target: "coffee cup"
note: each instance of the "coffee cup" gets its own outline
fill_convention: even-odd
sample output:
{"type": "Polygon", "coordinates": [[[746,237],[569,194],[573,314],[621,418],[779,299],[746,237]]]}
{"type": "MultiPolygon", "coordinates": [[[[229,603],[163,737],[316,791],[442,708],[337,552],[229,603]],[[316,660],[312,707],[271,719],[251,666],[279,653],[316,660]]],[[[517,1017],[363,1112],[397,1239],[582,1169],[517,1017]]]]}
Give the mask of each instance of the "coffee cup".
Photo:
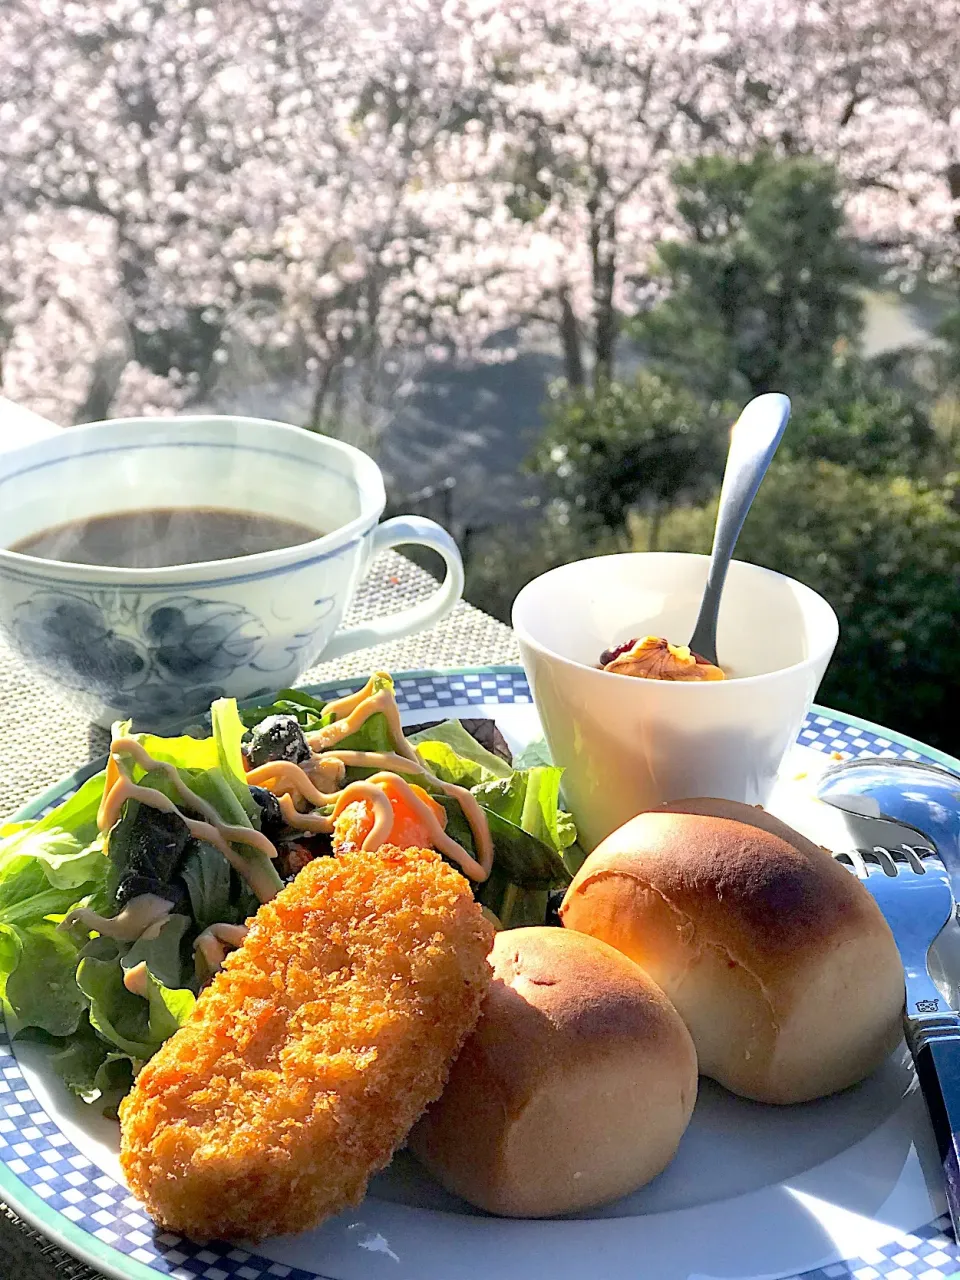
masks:
{"type": "Polygon", "coordinates": [[[382,474],[371,457],[343,442],[282,423],[234,416],[125,419],[61,429],[0,401],[0,630],[25,663],[83,708],[100,725],[131,716],[138,725],[159,725],[204,711],[216,696],[249,698],[289,685],[311,664],[422,630],[448,615],[463,594],[463,566],[454,539],[435,522],[412,515],[380,521],[386,500],[382,474]],[[55,559],[12,549],[47,529],[125,512],[203,508],[225,510],[305,525],[318,534],[308,541],[250,554],[143,568],[55,559]],[[429,547],[445,561],[445,579],[426,600],[360,626],[340,627],[357,586],[377,552],[404,544],[429,547]]]}

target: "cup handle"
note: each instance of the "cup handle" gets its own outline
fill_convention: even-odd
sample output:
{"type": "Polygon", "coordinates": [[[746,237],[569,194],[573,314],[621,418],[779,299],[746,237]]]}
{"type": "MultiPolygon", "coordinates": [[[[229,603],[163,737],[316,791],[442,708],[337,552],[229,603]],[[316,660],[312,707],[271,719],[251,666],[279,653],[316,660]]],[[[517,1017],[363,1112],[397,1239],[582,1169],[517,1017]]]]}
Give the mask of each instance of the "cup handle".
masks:
{"type": "Polygon", "coordinates": [[[446,570],[443,582],[427,599],[411,607],[361,625],[337,631],[319,658],[325,662],[354,651],[406,636],[436,624],[450,613],[462,597],[464,585],[464,570],[460,551],[449,533],[431,519],[411,515],[392,518],[379,525],[372,536],[371,558],[381,551],[402,545],[421,545],[438,552],[445,562],[446,570]]]}
{"type": "Polygon", "coordinates": [[[27,445],[51,435],[58,434],[61,429],[54,423],[0,395],[0,454],[27,445]]]}

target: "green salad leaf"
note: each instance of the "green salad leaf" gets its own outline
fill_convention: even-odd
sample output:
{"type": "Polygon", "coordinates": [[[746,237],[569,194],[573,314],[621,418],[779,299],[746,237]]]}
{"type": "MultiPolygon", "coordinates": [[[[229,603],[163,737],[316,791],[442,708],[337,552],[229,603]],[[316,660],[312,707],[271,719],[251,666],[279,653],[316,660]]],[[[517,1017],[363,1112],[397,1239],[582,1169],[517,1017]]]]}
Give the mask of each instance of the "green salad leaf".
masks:
{"type": "Polygon", "coordinates": [[[173,914],[164,921],[155,937],[137,939],[121,958],[121,968],[125,973],[145,961],[151,974],[167,988],[184,988],[192,977],[192,963],[189,972],[185,972],[183,956],[183,941],[192,922],[186,915],[173,914]]]}
{"type": "Polygon", "coordinates": [[[0,841],[8,838],[13,835],[30,828],[36,824],[33,821],[27,820],[16,822],[10,822],[0,825],[0,841]]]}
{"type": "Polygon", "coordinates": [[[489,825],[495,848],[495,862],[506,875],[510,882],[520,888],[546,889],[564,886],[570,882],[571,877],[562,859],[551,846],[509,820],[482,804],[489,825]]]}
{"type": "Polygon", "coordinates": [[[344,750],[389,753],[395,752],[397,745],[390,730],[386,716],[380,712],[376,712],[367,719],[355,733],[349,735],[337,744],[337,749],[344,750]]]}
{"type": "Polygon", "coordinates": [[[435,727],[413,735],[408,739],[426,765],[444,781],[468,787],[495,780],[510,778],[514,771],[508,763],[485,748],[468,733],[459,720],[449,720],[435,727]]]}
{"type": "MultiPolygon", "coordinates": [[[[140,733],[133,736],[150,756],[160,762],[171,764],[180,769],[205,770],[218,767],[220,762],[216,741],[213,737],[197,738],[188,735],[172,738],[167,738],[146,733],[140,733]]],[[[136,765],[134,772],[135,777],[144,772],[136,765]]],[[[114,726],[114,734],[118,734],[119,726],[114,726]]]]}
{"type": "Polygon", "coordinates": [[[563,770],[553,766],[539,766],[513,772],[510,777],[483,784],[474,788],[474,793],[485,807],[521,827],[559,853],[576,840],[576,829],[571,817],[560,809],[560,786],[563,770]]]}
{"type": "MultiPolygon", "coordinates": [[[[337,748],[344,750],[382,752],[388,753],[396,751],[397,746],[385,715],[379,711],[367,718],[357,731],[349,735],[337,744],[337,748]]],[[[386,690],[393,691],[393,680],[384,673],[380,673],[371,681],[371,694],[386,690]]],[[[325,711],[322,720],[323,727],[333,722],[334,718],[331,713],[325,711]]]]}
{"type": "Polygon", "coordinates": [[[238,800],[249,822],[259,828],[260,811],[246,783],[241,747],[245,727],[241,719],[234,699],[218,699],[211,705],[211,720],[220,773],[238,800]]]}
{"type": "MultiPolygon", "coordinates": [[[[204,770],[184,768],[179,769],[180,775],[195,794],[212,806],[221,820],[232,825],[254,829],[255,824],[251,820],[232,787],[218,765],[204,770]]],[[[255,805],[255,801],[250,796],[251,803],[255,805]]],[[[249,795],[249,787],[245,788],[249,795]]]]}
{"type": "Polygon", "coordinates": [[[53,921],[103,886],[109,866],[97,828],[96,817],[103,791],[103,776],[98,774],[42,819],[19,825],[0,842],[0,986],[6,1014],[14,1031],[30,1026],[56,1035],[65,1035],[76,1029],[85,1004],[73,978],[77,962],[77,944],[69,935],[58,932],[53,921]]]}
{"type": "Polygon", "coordinates": [[[545,740],[541,738],[529,743],[517,753],[514,759],[514,767],[518,769],[526,769],[541,766],[552,766],[554,762],[545,740]]]}
{"type": "MultiPolygon", "coordinates": [[[[82,1021],[73,1035],[54,1042],[60,1050],[51,1056],[50,1064],[71,1091],[93,1102],[99,1094],[96,1085],[97,1074],[112,1051],[109,1046],[95,1033],[85,1012],[82,1021]]],[[[124,1057],[130,1062],[129,1055],[118,1055],[124,1057]]]]}
{"type": "Polygon", "coordinates": [[[86,1002],[76,983],[77,947],[49,921],[41,921],[22,928],[8,925],[2,926],[7,963],[15,954],[15,960],[7,973],[4,992],[5,1010],[14,1034],[27,1027],[39,1028],[54,1036],[66,1036],[76,1031],[86,1007],[86,1002]]]}
{"type": "Polygon", "coordinates": [[[231,869],[220,851],[205,842],[199,842],[190,852],[184,862],[181,874],[188,892],[192,914],[197,927],[201,931],[216,922],[234,922],[231,917],[231,869]]]}
{"type": "Polygon", "coordinates": [[[323,725],[324,704],[304,691],[292,689],[281,689],[274,702],[241,709],[239,715],[242,723],[248,729],[252,728],[270,715],[294,715],[303,729],[310,733],[323,725]]]}
{"type": "Polygon", "coordinates": [[[103,855],[97,825],[97,816],[103,793],[104,777],[102,772],[89,779],[70,797],[41,819],[17,824],[0,842],[0,877],[4,876],[11,861],[21,855],[37,860],[42,866],[48,883],[54,888],[75,889],[96,878],[103,855]]]}
{"type": "Polygon", "coordinates": [[[102,1038],[137,1062],[146,1061],[185,1020],[195,1004],[195,997],[189,989],[169,989],[148,971],[146,975],[148,1000],[126,989],[124,982],[120,954],[110,959],[87,955],[81,960],[76,973],[76,984],[88,999],[90,1024],[102,1038]]]}

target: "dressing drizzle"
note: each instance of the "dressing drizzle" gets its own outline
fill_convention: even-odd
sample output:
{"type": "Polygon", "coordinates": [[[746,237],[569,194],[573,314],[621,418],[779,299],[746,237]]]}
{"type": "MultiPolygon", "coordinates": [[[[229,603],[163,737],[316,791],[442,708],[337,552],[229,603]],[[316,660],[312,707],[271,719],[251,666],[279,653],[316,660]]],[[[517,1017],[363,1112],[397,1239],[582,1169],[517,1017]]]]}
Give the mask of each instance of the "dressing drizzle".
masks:
{"type": "MultiPolygon", "coordinates": [[[[493,845],[488,823],[481,807],[471,792],[464,788],[441,780],[426,767],[404,734],[396,701],[389,687],[374,692],[373,685],[382,673],[374,673],[363,688],[355,693],[325,705],[324,712],[343,717],[306,737],[311,750],[334,754],[346,764],[363,767],[386,767],[391,771],[416,773],[427,776],[447,795],[458,801],[471,828],[478,856],[474,859],[465,848],[444,834],[444,847],[435,846],[457,863],[469,878],[482,882],[488,878],[493,864],[493,845]],[[336,752],[336,744],[358,731],[369,717],[377,713],[383,713],[397,749],[396,753],[336,752]]],[[[378,835],[378,843],[369,843],[370,837],[362,843],[365,850],[376,849],[388,839],[378,835]]]]}
{"type": "MultiPolygon", "coordinates": [[[[352,803],[365,800],[373,809],[373,823],[360,848],[371,852],[388,843],[394,822],[393,805],[378,783],[389,779],[409,809],[420,819],[434,847],[457,864],[468,878],[481,883],[489,877],[493,861],[492,837],[482,808],[469,790],[436,777],[405,738],[396,701],[390,688],[373,688],[382,673],[375,673],[361,690],[326,704],[324,710],[337,718],[306,738],[313,754],[303,766],[287,761],[270,761],[246,773],[248,785],[265,786],[277,796],[284,819],[292,829],[313,833],[330,833],[338,816],[352,803]],[[427,776],[435,788],[458,801],[474,836],[476,857],[446,833],[435,812],[400,774],[427,776]],[[337,751],[337,745],[358,731],[372,714],[384,715],[397,749],[393,752],[337,751]],[[377,770],[372,776],[341,787],[348,766],[377,770]]],[[[243,877],[261,902],[271,900],[279,890],[279,880],[268,861],[278,855],[272,841],[254,828],[223,822],[215,808],[190,788],[172,763],[156,760],[135,737],[121,736],[111,742],[103,797],[98,814],[98,828],[106,833],[115,825],[127,800],[134,799],[159,811],[177,814],[193,837],[214,846],[243,877]],[[147,773],[159,770],[166,776],[183,806],[199,817],[189,816],[163,792],[136,783],[124,761],[131,760],[147,773]],[[254,852],[246,855],[232,846],[246,845],[254,852]]],[[[173,910],[170,901],[148,893],[131,900],[117,916],[109,919],[87,908],[77,908],[63,921],[64,927],[75,924],[124,942],[155,935],[173,910]]],[[[203,931],[193,944],[198,975],[202,964],[213,973],[221,967],[228,948],[240,946],[248,927],[217,922],[203,931]]],[[[124,974],[126,989],[147,997],[146,966],[142,963],[124,974]]]]}

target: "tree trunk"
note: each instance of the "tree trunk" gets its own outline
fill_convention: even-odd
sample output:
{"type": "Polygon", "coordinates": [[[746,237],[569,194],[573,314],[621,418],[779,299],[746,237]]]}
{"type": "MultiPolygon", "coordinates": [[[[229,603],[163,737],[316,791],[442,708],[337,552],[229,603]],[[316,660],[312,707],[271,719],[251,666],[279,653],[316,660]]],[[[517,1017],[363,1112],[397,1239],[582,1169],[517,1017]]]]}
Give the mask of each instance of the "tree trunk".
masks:
{"type": "MultiPolygon", "coordinates": [[[[955,202],[960,201],[960,161],[951,161],[947,166],[945,175],[951,200],[955,202]]],[[[960,235],[960,208],[953,216],[953,225],[956,232],[960,235]]]]}
{"type": "Polygon", "coordinates": [[[129,363],[131,356],[129,345],[124,344],[111,350],[109,344],[93,362],[84,398],[74,413],[74,423],[98,422],[108,418],[124,371],[129,363]]]}
{"type": "Polygon", "coordinates": [[[562,285],[559,291],[561,314],[559,326],[567,382],[571,389],[580,390],[585,386],[585,378],[582,355],[580,328],[572,305],[568,285],[562,285]]]}
{"type": "Polygon", "coordinates": [[[616,267],[612,241],[607,247],[600,269],[599,287],[595,292],[596,301],[595,336],[595,356],[593,378],[595,388],[613,376],[617,326],[613,300],[616,267]]]}
{"type": "Polygon", "coordinates": [[[334,371],[334,364],[332,360],[324,363],[318,372],[314,388],[308,425],[309,431],[320,432],[334,371]]]}
{"type": "Polygon", "coordinates": [[[663,504],[659,498],[655,498],[651,507],[647,550],[651,552],[659,550],[659,545],[663,513],[663,504]]]}
{"type": "Polygon", "coordinates": [[[613,300],[616,275],[616,208],[604,202],[604,194],[608,189],[606,172],[601,166],[596,173],[597,188],[588,203],[594,322],[594,355],[593,384],[595,389],[612,377],[613,372],[617,326],[613,300]]]}

